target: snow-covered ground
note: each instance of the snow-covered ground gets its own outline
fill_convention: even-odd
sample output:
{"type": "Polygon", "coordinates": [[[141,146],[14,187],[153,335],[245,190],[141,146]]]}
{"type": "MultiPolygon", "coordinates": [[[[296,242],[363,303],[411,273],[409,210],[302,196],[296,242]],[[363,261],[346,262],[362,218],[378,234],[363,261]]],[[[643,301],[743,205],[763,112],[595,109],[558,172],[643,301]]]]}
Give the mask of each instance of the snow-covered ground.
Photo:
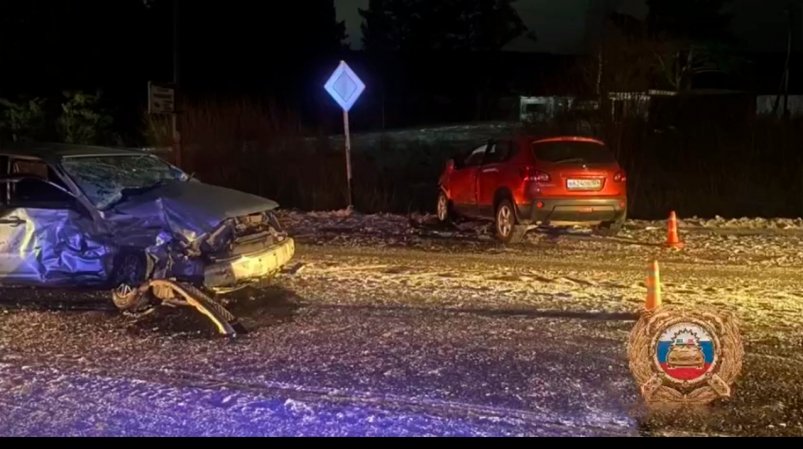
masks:
{"type": "Polygon", "coordinates": [[[315,214],[286,213],[283,219],[308,246],[299,258],[305,275],[287,279],[285,285],[303,296],[340,304],[359,304],[365,307],[416,307],[500,316],[561,317],[567,320],[625,320],[639,312],[646,295],[645,280],[648,263],[657,259],[662,268],[665,304],[710,308],[733,312],[740,321],[747,352],[745,368],[735,399],[698,415],[650,416],[640,423],[656,433],[732,433],[803,434],[803,387],[796,382],[796,373],[803,366],[803,219],[680,219],[678,228],[686,247],[681,251],[665,250],[666,221],[630,221],[617,238],[602,238],[583,228],[532,231],[522,244],[505,247],[494,242],[489,224],[468,222],[442,227],[432,216],[350,215],[341,211],[315,214]],[[312,292],[313,279],[327,286],[324,294],[312,292]]]}
{"type": "MultiPolygon", "coordinates": [[[[488,223],[466,222],[453,226],[441,226],[432,216],[360,215],[337,211],[306,214],[286,211],[281,218],[300,242],[312,245],[306,252],[311,258],[298,282],[316,278],[335,279],[324,295],[330,295],[336,303],[361,298],[364,291],[388,291],[387,300],[393,303],[394,293],[404,288],[406,301],[412,294],[428,304],[440,306],[473,304],[485,307],[535,307],[540,309],[602,313],[635,313],[644,298],[646,270],[650,261],[657,259],[662,267],[665,303],[710,306],[732,310],[749,326],[758,320],[771,320],[772,326],[758,331],[794,328],[803,313],[803,237],[803,220],[776,219],[706,220],[696,218],[679,221],[680,235],[686,246],[682,251],[665,250],[666,222],[629,221],[621,234],[615,238],[600,237],[583,228],[531,231],[523,244],[506,247],[495,243],[488,223]]],[[[372,294],[370,301],[375,302],[384,297],[372,294]]]]}
{"type": "Polygon", "coordinates": [[[765,219],[761,218],[723,219],[678,218],[679,233],[686,246],[683,252],[675,253],[663,251],[661,247],[666,240],[666,221],[630,220],[617,238],[606,238],[594,235],[591,229],[582,227],[536,230],[528,233],[524,243],[510,248],[501,248],[495,242],[490,224],[482,222],[464,221],[451,225],[440,225],[435,216],[414,214],[409,216],[386,214],[366,215],[341,211],[304,213],[291,211],[281,211],[280,218],[302,242],[342,246],[404,247],[445,251],[531,253],[537,247],[540,254],[584,254],[591,251],[599,257],[640,260],[651,257],[662,260],[704,264],[790,267],[803,264],[803,219],[765,219]]]}
{"type": "Polygon", "coordinates": [[[216,339],[208,323],[188,311],[164,309],[138,319],[117,315],[104,296],[14,289],[0,292],[0,435],[10,435],[803,435],[803,385],[798,380],[803,364],[803,220],[709,220],[681,218],[680,232],[687,248],[679,252],[664,250],[665,222],[630,221],[618,238],[602,238],[584,229],[534,230],[522,244],[505,247],[494,242],[487,224],[467,222],[441,227],[432,216],[363,215],[342,212],[310,213],[282,211],[280,217],[299,243],[293,268],[263,288],[238,291],[227,304],[253,331],[235,342],[216,339]],[[740,320],[746,351],[745,367],[732,399],[702,410],[650,413],[642,409],[627,367],[624,342],[644,299],[646,267],[652,259],[661,262],[665,303],[733,311],[740,320]]]}

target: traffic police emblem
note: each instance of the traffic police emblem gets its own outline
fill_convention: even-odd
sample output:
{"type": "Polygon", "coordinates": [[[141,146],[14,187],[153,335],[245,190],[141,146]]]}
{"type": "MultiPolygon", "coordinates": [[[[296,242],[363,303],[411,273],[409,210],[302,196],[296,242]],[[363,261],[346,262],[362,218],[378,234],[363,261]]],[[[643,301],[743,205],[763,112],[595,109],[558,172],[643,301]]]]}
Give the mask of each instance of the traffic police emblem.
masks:
{"type": "Polygon", "coordinates": [[[700,405],[709,403],[717,399],[731,397],[731,387],[741,370],[744,352],[736,321],[731,315],[710,311],[700,311],[661,307],[653,311],[646,311],[631,333],[628,344],[630,368],[645,400],[649,405],[672,404],[700,405]]]}

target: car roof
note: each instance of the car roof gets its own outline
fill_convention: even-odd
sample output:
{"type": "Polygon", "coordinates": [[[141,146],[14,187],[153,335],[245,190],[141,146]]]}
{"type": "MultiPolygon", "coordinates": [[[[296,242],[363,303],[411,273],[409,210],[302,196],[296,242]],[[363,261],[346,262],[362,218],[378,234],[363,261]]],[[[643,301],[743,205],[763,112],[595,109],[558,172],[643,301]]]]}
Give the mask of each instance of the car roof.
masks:
{"type": "Polygon", "coordinates": [[[593,143],[601,145],[606,145],[603,141],[599,139],[583,136],[555,136],[557,137],[542,138],[531,137],[529,140],[533,143],[541,143],[564,142],[576,142],[593,143]]]}
{"type": "Polygon", "coordinates": [[[59,160],[69,157],[94,156],[122,156],[142,154],[150,154],[141,150],[85,145],[54,143],[13,143],[15,144],[0,145],[0,155],[13,156],[21,156],[34,157],[50,161],[59,160]]]}

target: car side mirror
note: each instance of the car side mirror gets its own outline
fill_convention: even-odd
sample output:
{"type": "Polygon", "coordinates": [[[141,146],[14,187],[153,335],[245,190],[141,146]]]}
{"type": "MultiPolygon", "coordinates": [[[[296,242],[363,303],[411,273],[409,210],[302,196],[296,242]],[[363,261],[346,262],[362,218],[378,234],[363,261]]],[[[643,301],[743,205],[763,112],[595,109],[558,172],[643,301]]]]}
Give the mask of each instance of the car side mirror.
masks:
{"type": "Polygon", "coordinates": [[[455,168],[455,160],[453,159],[449,159],[446,163],[446,171],[449,172],[453,171],[455,168]]]}

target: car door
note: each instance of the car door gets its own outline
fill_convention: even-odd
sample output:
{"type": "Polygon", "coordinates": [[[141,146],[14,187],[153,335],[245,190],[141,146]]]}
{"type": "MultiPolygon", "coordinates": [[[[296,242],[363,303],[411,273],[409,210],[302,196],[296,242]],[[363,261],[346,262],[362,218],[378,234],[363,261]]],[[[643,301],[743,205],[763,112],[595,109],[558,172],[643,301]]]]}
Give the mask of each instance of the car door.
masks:
{"type": "Polygon", "coordinates": [[[479,212],[486,217],[493,217],[494,213],[493,206],[495,195],[499,188],[503,186],[503,173],[504,165],[509,158],[512,148],[512,142],[506,141],[493,141],[489,143],[481,168],[478,170],[477,187],[477,207],[479,212]]]}
{"type": "Polygon", "coordinates": [[[476,215],[476,185],[478,170],[482,163],[487,147],[487,143],[472,150],[463,160],[450,177],[450,181],[451,199],[456,210],[460,213],[467,215],[476,215]]]}
{"type": "Polygon", "coordinates": [[[16,158],[12,156],[0,160],[4,168],[0,174],[2,178],[2,198],[0,202],[0,283],[34,285],[78,285],[105,278],[109,262],[107,248],[85,237],[92,226],[92,220],[82,209],[73,196],[69,194],[45,162],[34,158],[16,158]]]}

